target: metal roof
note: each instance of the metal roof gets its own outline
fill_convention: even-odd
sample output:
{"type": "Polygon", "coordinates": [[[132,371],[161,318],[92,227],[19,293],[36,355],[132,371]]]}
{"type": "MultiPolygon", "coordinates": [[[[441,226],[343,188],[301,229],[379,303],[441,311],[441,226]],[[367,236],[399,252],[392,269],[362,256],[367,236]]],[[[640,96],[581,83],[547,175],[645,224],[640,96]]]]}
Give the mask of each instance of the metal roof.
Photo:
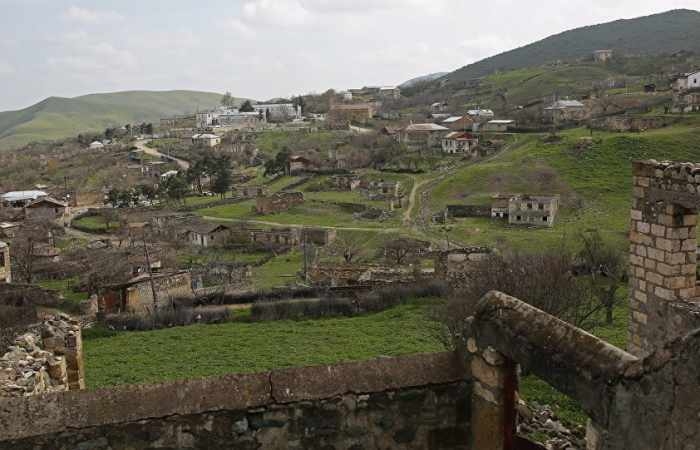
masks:
{"type": "Polygon", "coordinates": [[[0,197],[3,201],[10,202],[24,201],[31,200],[35,200],[42,197],[47,197],[48,195],[46,192],[37,190],[29,190],[25,191],[12,191],[1,195],[0,197]]]}
{"type": "Polygon", "coordinates": [[[448,130],[448,128],[432,123],[423,123],[421,124],[413,124],[409,125],[404,129],[407,131],[444,131],[448,130]]]}

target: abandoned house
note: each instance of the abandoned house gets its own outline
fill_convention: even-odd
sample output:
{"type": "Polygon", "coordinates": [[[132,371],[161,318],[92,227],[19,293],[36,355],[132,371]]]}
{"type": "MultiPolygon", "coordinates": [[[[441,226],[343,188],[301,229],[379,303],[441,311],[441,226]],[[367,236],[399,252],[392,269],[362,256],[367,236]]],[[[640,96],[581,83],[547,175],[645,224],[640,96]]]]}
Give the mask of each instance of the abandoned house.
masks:
{"type": "Polygon", "coordinates": [[[399,181],[385,180],[380,180],[378,181],[373,181],[363,182],[367,197],[371,200],[386,200],[397,199],[401,197],[401,184],[399,181]]]}
{"type": "Polygon", "coordinates": [[[313,161],[303,156],[297,155],[293,155],[289,157],[288,166],[290,175],[295,175],[303,173],[312,170],[318,169],[317,165],[313,161]]]}
{"type": "Polygon", "coordinates": [[[331,128],[345,128],[351,124],[367,124],[372,118],[376,109],[372,104],[366,103],[360,104],[335,104],[330,107],[327,118],[327,122],[331,128]]]}
{"type": "Polygon", "coordinates": [[[575,121],[584,119],[586,115],[586,109],[584,104],[577,100],[558,100],[544,108],[544,117],[550,122],[556,123],[561,122],[575,121]]]}
{"type": "Polygon", "coordinates": [[[525,195],[518,194],[507,197],[508,208],[504,217],[503,212],[504,196],[498,196],[494,198],[492,206],[492,217],[499,218],[507,218],[510,225],[525,225],[541,227],[552,227],[558,210],[559,202],[559,196],[525,195]]]}
{"type": "Polygon", "coordinates": [[[491,209],[491,217],[498,219],[507,219],[509,211],[509,202],[513,195],[501,194],[497,194],[492,196],[491,209]]]}
{"type": "Polygon", "coordinates": [[[448,281],[461,278],[465,278],[466,275],[475,264],[492,254],[492,248],[476,246],[474,247],[467,247],[434,252],[434,259],[435,277],[438,279],[448,281]]]}
{"type": "Polygon", "coordinates": [[[181,228],[181,234],[190,245],[204,248],[222,246],[226,244],[230,236],[230,228],[224,225],[199,221],[193,221],[185,224],[181,228]]]}
{"type": "Polygon", "coordinates": [[[608,61],[609,60],[613,57],[613,50],[609,49],[601,49],[599,50],[595,50],[593,53],[593,58],[595,62],[603,63],[608,61]]]}
{"type": "Polygon", "coordinates": [[[5,193],[0,196],[0,206],[11,208],[23,208],[30,203],[39,199],[44,198],[49,196],[49,194],[43,191],[37,190],[30,190],[26,191],[14,191],[5,193]]]}
{"type": "Polygon", "coordinates": [[[20,222],[0,222],[0,239],[12,240],[15,236],[17,232],[20,228],[21,224],[20,222]]]}
{"type": "Polygon", "coordinates": [[[156,308],[168,305],[174,298],[191,298],[193,294],[191,273],[185,271],[170,273],[152,274],[152,284],[150,275],[144,274],[135,277],[124,283],[104,286],[101,290],[98,300],[98,309],[100,313],[107,314],[125,312],[142,313],[151,312],[156,308]]]}
{"type": "Polygon", "coordinates": [[[310,244],[320,246],[324,246],[329,244],[333,242],[337,237],[337,233],[335,229],[327,228],[303,228],[301,233],[302,239],[302,243],[310,244]]]}
{"type": "Polygon", "coordinates": [[[51,220],[62,219],[65,214],[67,206],[64,202],[61,202],[50,197],[43,197],[25,204],[25,217],[28,219],[40,219],[51,220]]]}
{"type": "Polygon", "coordinates": [[[469,132],[453,131],[442,138],[442,152],[448,154],[463,154],[472,157],[477,156],[478,138],[473,134],[469,132]]]}
{"type": "Polygon", "coordinates": [[[432,123],[422,123],[420,124],[410,124],[403,129],[400,135],[400,142],[409,148],[414,149],[425,149],[438,147],[440,146],[442,137],[449,132],[449,129],[440,125],[432,123]]]}
{"type": "Polygon", "coordinates": [[[10,246],[6,243],[0,240],[0,283],[12,283],[11,272],[10,246]]]}
{"type": "Polygon", "coordinates": [[[285,211],[304,202],[304,197],[302,192],[280,192],[267,196],[256,197],[256,203],[255,210],[257,214],[271,214],[285,211]]]}
{"type": "Polygon", "coordinates": [[[301,243],[301,234],[299,228],[274,228],[267,230],[250,230],[250,240],[254,243],[267,247],[289,248],[299,246],[301,243]]]}
{"type": "Polygon", "coordinates": [[[250,185],[248,186],[239,186],[234,188],[234,195],[239,198],[246,199],[251,199],[266,195],[267,191],[266,187],[262,185],[250,185]]]}
{"type": "Polygon", "coordinates": [[[353,191],[357,189],[361,186],[361,180],[359,176],[354,174],[341,174],[337,175],[333,175],[328,178],[328,183],[333,189],[343,191],[353,191]]]}
{"type": "Polygon", "coordinates": [[[207,133],[200,134],[194,134],[191,139],[193,144],[211,148],[215,147],[221,143],[221,138],[215,134],[207,133]]]}

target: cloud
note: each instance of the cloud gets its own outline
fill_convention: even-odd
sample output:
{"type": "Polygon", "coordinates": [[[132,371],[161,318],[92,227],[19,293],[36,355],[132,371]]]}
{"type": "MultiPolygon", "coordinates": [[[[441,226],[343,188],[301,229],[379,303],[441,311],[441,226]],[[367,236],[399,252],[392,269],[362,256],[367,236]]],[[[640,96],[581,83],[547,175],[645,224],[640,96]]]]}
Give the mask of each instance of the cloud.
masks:
{"type": "Polygon", "coordinates": [[[0,60],[0,76],[5,75],[10,75],[15,74],[16,70],[13,65],[12,66],[9,62],[2,60],[0,60]]]}
{"type": "Polygon", "coordinates": [[[65,54],[49,57],[47,61],[50,68],[64,71],[84,78],[99,77],[105,77],[112,74],[132,70],[138,67],[137,59],[130,51],[117,48],[111,44],[106,42],[90,43],[90,40],[76,42],[72,46],[67,46],[65,54]]]}
{"type": "Polygon", "coordinates": [[[68,8],[64,13],[64,17],[68,20],[88,25],[97,25],[114,22],[122,21],[125,17],[114,11],[89,9],[73,5],[68,8]]]}

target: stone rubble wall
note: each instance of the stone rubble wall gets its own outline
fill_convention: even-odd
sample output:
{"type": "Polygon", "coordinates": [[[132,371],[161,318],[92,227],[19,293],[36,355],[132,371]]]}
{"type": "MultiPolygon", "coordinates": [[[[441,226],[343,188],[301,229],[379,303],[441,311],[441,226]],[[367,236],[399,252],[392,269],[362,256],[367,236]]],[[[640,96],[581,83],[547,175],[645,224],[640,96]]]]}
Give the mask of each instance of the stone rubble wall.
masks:
{"type": "Polygon", "coordinates": [[[309,448],[364,449],[469,449],[471,383],[461,360],[451,352],[388,358],[329,366],[311,367],[174,382],[157,385],[124,386],[109,390],[53,393],[38,398],[0,399],[0,448],[19,450],[69,450],[78,449],[143,450],[153,448],[206,449],[305,449],[309,448]]]}
{"type": "Polygon", "coordinates": [[[84,389],[81,330],[78,322],[63,314],[59,314],[31,327],[27,331],[16,338],[5,354],[0,357],[0,397],[23,397],[52,392],[84,389]]]}

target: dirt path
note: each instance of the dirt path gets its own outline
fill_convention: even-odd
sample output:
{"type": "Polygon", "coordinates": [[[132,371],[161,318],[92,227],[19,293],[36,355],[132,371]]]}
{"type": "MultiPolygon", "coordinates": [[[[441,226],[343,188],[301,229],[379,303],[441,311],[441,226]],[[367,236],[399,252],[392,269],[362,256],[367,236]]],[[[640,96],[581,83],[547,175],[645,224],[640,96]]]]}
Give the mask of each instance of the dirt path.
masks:
{"type": "Polygon", "coordinates": [[[138,149],[149,155],[158,157],[162,159],[168,159],[174,161],[180,168],[184,170],[188,170],[190,166],[190,163],[184,160],[167,155],[162,153],[157,150],[147,146],[146,144],[151,141],[147,140],[136,140],[135,145],[138,149]]]}

